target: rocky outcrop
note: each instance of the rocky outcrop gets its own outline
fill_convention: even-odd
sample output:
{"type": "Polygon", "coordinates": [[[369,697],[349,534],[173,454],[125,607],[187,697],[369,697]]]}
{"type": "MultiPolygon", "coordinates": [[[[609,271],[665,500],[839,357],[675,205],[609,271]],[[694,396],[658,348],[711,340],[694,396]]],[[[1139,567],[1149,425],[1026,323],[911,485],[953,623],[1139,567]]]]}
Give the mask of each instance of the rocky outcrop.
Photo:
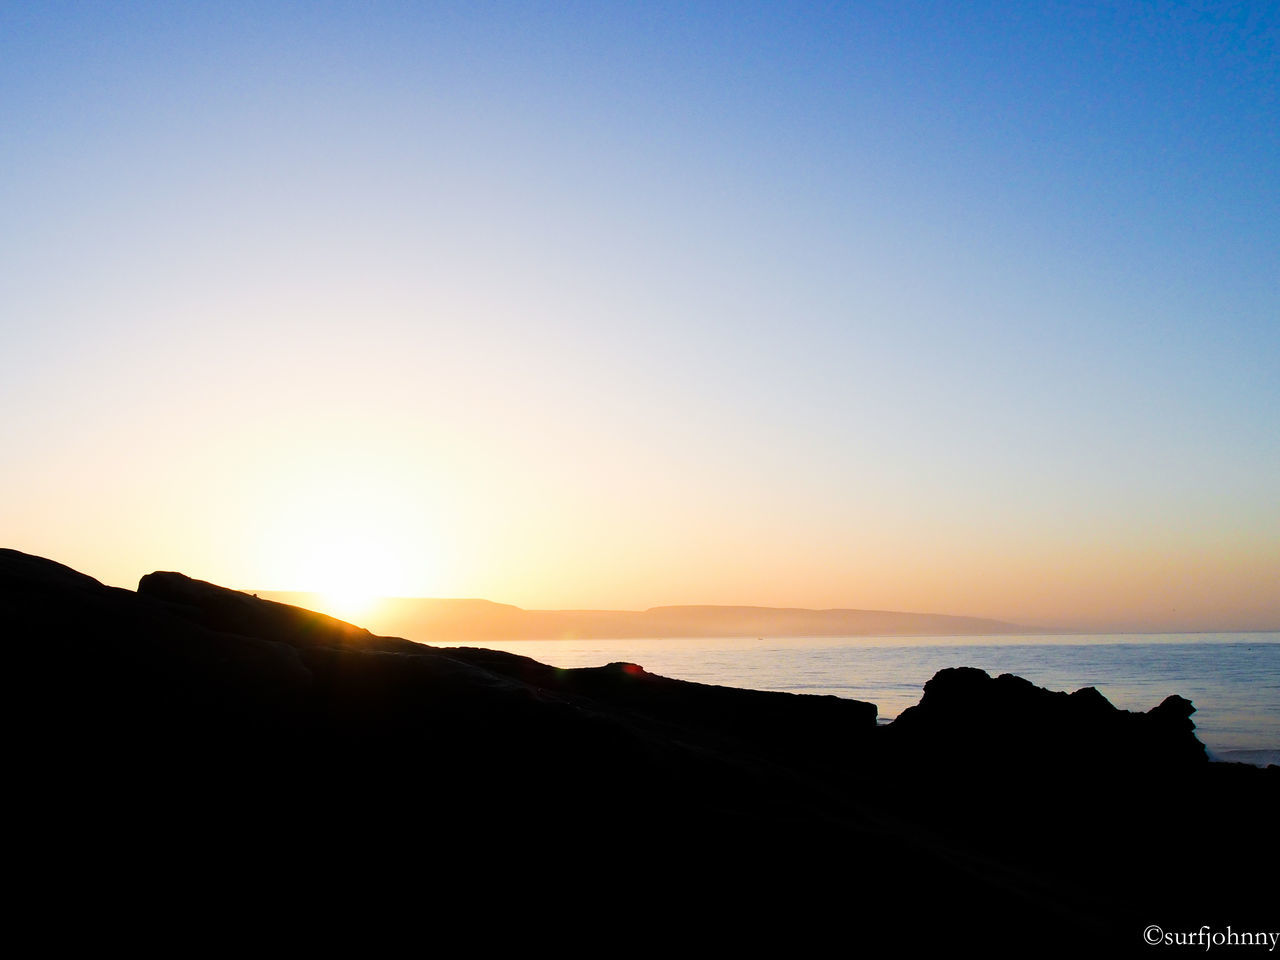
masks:
{"type": "Polygon", "coordinates": [[[1118,710],[1092,686],[1069,693],[1049,691],[1008,673],[993,678],[980,669],[962,667],[941,670],[925,684],[921,703],[904,711],[885,733],[894,749],[919,757],[928,752],[937,763],[960,764],[971,769],[1016,763],[1022,771],[1047,770],[1058,776],[1081,770],[1116,775],[1135,768],[1151,767],[1173,774],[1208,761],[1204,748],[1194,734],[1192,702],[1173,694],[1146,714],[1118,710]]]}

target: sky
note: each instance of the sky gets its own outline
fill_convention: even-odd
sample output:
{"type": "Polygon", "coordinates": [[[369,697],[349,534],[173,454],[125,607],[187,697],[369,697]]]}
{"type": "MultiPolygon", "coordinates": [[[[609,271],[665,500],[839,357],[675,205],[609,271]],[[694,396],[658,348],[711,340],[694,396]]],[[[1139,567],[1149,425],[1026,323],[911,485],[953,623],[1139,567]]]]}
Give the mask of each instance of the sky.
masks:
{"type": "Polygon", "coordinates": [[[1280,4],[1245,3],[610,2],[0,3],[0,544],[55,559],[116,586],[163,568],[240,588],[479,597],[531,607],[641,608],[676,602],[867,608],[958,614],[1090,629],[1280,629],[1280,4]]]}

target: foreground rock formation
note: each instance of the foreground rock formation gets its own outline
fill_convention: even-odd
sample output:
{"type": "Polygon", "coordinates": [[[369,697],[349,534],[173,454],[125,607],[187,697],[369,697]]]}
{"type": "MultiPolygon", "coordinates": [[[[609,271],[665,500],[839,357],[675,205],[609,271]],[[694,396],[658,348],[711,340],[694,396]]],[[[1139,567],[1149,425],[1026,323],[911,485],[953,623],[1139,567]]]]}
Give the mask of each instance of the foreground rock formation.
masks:
{"type": "Polygon", "coordinates": [[[293,948],[319,943],[370,948],[410,935],[448,949],[558,942],[571,948],[776,946],[793,950],[975,945],[988,952],[1141,952],[1144,926],[1277,923],[1274,880],[1255,880],[1280,795],[1280,771],[1207,763],[1184,700],[1173,695],[1145,715],[1116,710],[1094,690],[1051,694],[1017,678],[961,668],[938,673],[918,706],[881,728],[871,703],[714,687],[655,676],[630,663],[567,671],[492,649],[427,647],[171,573],[149,574],[134,592],[112,588],[48,560],[0,549],[0,602],[17,710],[14,779],[20,809],[16,868],[42,908],[66,909],[71,888],[80,925],[98,931],[124,924],[134,937],[281,938],[293,948]]]}

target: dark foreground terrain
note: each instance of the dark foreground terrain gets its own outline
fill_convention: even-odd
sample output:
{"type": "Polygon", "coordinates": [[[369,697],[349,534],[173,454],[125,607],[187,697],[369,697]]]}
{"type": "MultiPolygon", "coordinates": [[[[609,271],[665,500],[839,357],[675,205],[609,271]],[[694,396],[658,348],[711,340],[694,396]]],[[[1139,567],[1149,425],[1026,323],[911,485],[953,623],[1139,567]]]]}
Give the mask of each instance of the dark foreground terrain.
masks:
{"type": "Polygon", "coordinates": [[[963,667],[935,675],[918,706],[880,728],[871,703],[706,686],[655,676],[630,663],[563,671],[520,656],[477,648],[436,648],[378,636],[329,617],[165,572],[144,576],[136,593],[111,587],[48,560],[0,549],[0,620],[6,628],[11,725],[9,872],[23,892],[10,907],[51,946],[90,943],[187,953],[209,947],[488,953],[516,948],[609,956],[651,949],[718,952],[753,947],[797,954],[978,953],[1182,953],[1190,949],[1142,944],[1144,927],[1280,930],[1274,844],[1280,770],[1208,763],[1193,730],[1191,703],[1173,695],[1145,715],[1118,711],[1091,688],[1067,695],[963,667]]]}

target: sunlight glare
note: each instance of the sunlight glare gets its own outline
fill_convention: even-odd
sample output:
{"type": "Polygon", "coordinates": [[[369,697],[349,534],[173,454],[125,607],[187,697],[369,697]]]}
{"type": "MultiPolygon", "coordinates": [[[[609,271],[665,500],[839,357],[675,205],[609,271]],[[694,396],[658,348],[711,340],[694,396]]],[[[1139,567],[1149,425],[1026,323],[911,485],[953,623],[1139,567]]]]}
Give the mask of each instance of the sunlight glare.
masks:
{"type": "Polygon", "coordinates": [[[316,594],[318,610],[360,625],[376,611],[382,597],[422,595],[432,587],[437,568],[430,538],[422,537],[421,525],[408,522],[415,517],[414,502],[387,483],[350,473],[339,478],[331,471],[325,488],[312,488],[292,498],[272,516],[270,543],[266,545],[280,588],[316,594]]]}

